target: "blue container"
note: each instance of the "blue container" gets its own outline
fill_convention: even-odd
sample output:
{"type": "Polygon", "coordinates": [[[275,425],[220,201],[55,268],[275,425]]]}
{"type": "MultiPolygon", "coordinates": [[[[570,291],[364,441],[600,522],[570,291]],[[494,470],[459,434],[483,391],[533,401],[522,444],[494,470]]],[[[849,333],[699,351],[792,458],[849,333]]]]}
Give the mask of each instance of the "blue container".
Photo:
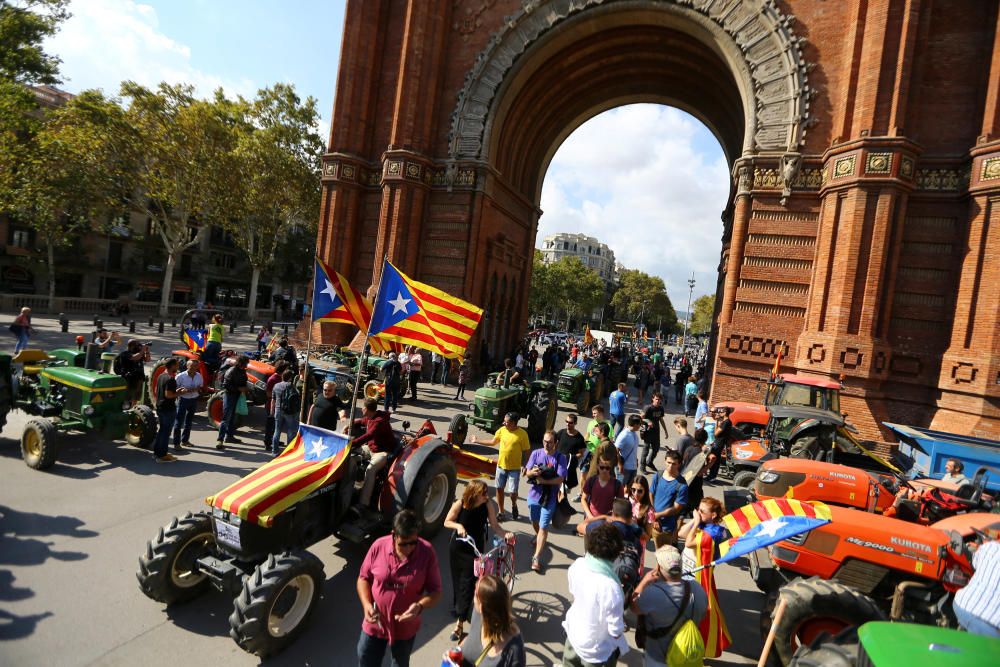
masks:
{"type": "Polygon", "coordinates": [[[991,468],[986,477],[986,488],[992,493],[1000,492],[1000,442],[996,441],[921,428],[883,422],[885,426],[892,430],[900,439],[899,452],[914,461],[914,466],[910,469],[911,476],[920,476],[940,478],[945,474],[945,464],[948,459],[955,458],[965,464],[964,474],[971,479],[980,467],[991,468]]]}

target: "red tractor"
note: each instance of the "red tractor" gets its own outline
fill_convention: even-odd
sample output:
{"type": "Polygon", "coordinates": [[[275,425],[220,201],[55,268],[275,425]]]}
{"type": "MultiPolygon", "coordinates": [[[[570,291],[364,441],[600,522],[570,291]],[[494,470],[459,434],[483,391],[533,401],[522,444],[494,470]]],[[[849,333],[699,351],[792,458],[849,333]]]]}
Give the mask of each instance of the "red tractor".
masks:
{"type": "MultiPolygon", "coordinates": [[[[188,349],[178,349],[171,352],[170,356],[161,358],[154,366],[149,376],[148,394],[154,405],[157,399],[156,392],[158,379],[164,371],[167,360],[176,357],[180,363],[179,372],[183,372],[189,359],[198,361],[198,373],[202,376],[203,382],[200,398],[205,398],[208,417],[213,427],[218,428],[223,416],[223,403],[220,391],[221,373],[212,371],[209,365],[202,360],[202,353],[188,349]]],[[[274,372],[274,366],[269,363],[250,359],[247,369],[249,390],[246,396],[249,405],[264,405],[266,401],[266,381],[274,372]]],[[[182,318],[180,325],[180,336],[183,343],[186,327],[190,325],[193,313],[204,313],[202,319],[223,312],[213,310],[187,311],[182,318]]],[[[220,363],[224,364],[226,359],[235,355],[235,351],[227,350],[222,353],[220,363]]]]}

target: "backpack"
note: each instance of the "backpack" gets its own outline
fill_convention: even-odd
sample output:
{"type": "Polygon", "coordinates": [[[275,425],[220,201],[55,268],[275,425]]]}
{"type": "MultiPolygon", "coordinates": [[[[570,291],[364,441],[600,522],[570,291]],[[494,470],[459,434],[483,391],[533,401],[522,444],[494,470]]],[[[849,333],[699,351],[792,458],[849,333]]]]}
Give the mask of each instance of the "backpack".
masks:
{"type": "Polygon", "coordinates": [[[114,359],[112,365],[112,370],[115,375],[122,376],[123,371],[123,367],[121,355],[123,353],[119,353],[114,359]]]}
{"type": "Polygon", "coordinates": [[[625,540],[623,551],[613,560],[612,567],[621,582],[626,608],[630,603],[634,592],[639,580],[639,575],[641,556],[638,540],[625,540]]]}
{"type": "Polygon", "coordinates": [[[282,396],[283,409],[283,413],[287,415],[298,415],[300,411],[302,398],[298,389],[291,383],[282,396]]]}

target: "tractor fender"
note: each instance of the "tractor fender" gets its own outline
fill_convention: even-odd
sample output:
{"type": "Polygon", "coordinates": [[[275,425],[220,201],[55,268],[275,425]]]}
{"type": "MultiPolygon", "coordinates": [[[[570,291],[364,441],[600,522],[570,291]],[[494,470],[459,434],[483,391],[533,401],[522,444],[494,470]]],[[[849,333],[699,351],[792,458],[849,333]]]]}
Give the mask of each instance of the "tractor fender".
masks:
{"type": "Polygon", "coordinates": [[[788,434],[787,439],[790,442],[809,430],[821,424],[817,419],[806,419],[801,422],[788,434]]]}
{"type": "Polygon", "coordinates": [[[422,439],[406,447],[395,462],[390,479],[393,500],[396,510],[406,507],[409,495],[415,484],[419,473],[425,462],[438,450],[446,451],[451,447],[439,437],[422,439]]]}

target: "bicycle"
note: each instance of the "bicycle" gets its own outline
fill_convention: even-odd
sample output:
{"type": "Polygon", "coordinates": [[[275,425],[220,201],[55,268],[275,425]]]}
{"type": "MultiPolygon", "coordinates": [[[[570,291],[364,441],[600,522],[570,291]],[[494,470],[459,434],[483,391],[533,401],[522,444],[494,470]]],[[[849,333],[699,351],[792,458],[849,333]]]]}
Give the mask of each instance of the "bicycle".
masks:
{"type": "Polygon", "coordinates": [[[477,579],[487,574],[495,575],[507,585],[508,590],[512,595],[517,577],[515,573],[514,546],[517,538],[513,535],[509,538],[494,537],[492,548],[484,554],[480,552],[476,546],[475,541],[471,536],[466,535],[462,537],[456,537],[457,541],[463,542],[471,546],[476,555],[474,563],[474,573],[477,579]]]}

